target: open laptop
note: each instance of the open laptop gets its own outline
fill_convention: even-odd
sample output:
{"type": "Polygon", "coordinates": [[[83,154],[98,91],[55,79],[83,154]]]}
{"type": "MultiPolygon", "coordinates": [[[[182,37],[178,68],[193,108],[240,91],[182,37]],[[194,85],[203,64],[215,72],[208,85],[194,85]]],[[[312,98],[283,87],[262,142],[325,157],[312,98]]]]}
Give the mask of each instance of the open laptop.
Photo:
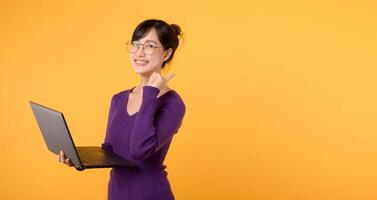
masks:
{"type": "Polygon", "coordinates": [[[29,102],[41,132],[44,138],[46,144],[49,150],[55,154],[59,154],[60,150],[64,151],[66,158],[69,158],[74,165],[77,170],[83,170],[89,168],[98,168],[121,167],[135,167],[136,165],[130,161],[124,159],[117,155],[98,146],[90,146],[76,147],[70,133],[66,122],[63,113],[41,105],[31,101],[29,102]]]}

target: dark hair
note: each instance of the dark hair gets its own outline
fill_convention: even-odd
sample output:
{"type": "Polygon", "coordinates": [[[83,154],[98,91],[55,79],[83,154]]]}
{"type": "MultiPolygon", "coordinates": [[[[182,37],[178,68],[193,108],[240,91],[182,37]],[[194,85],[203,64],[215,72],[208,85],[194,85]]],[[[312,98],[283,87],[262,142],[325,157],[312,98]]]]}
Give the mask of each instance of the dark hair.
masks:
{"type": "Polygon", "coordinates": [[[160,20],[153,19],[149,19],[142,22],[136,27],[133,33],[131,42],[136,41],[146,36],[151,29],[155,28],[159,40],[165,50],[172,48],[172,53],[169,58],[165,61],[163,62],[162,67],[163,68],[167,63],[171,61],[177,48],[179,44],[179,41],[178,36],[181,35],[181,30],[179,26],[175,24],[170,25],[164,21],[160,20]]]}

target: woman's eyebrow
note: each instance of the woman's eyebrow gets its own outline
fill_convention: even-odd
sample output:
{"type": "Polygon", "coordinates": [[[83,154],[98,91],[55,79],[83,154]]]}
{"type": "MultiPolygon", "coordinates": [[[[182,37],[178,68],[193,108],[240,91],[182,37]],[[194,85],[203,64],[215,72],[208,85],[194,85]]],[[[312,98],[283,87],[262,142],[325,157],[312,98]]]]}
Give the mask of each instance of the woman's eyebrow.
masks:
{"type": "Polygon", "coordinates": [[[145,43],[152,42],[158,44],[156,41],[152,40],[146,40],[145,43]]]}

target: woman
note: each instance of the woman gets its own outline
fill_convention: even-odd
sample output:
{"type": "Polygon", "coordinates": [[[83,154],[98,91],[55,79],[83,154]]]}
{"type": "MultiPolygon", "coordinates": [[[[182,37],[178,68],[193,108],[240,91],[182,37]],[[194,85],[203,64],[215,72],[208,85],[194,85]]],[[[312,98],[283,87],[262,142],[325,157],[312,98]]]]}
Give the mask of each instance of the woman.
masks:
{"type": "MultiPolygon", "coordinates": [[[[139,24],[134,31],[131,42],[127,43],[130,54],[131,64],[136,73],[141,77],[139,85],[118,93],[112,97],[105,140],[102,147],[136,163],[137,167],[133,168],[118,167],[111,170],[108,188],[108,199],[115,200],[170,200],[174,198],[167,176],[166,167],[163,163],[173,137],[181,125],[185,112],[185,105],[178,93],[168,87],[167,83],[175,74],[170,74],[165,78],[161,76],[160,72],[173,57],[179,43],[180,27],[174,24],[170,25],[161,20],[146,20],[139,24]]],[[[65,158],[64,152],[60,152],[59,161],[71,166],[70,160],[65,158]]]]}

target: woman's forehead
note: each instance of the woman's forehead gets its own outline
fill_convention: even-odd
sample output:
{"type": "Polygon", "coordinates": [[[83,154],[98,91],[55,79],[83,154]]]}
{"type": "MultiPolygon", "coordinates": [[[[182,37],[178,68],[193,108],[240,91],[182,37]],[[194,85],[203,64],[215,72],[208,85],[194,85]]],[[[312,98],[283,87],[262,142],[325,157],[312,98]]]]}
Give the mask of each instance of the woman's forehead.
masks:
{"type": "Polygon", "coordinates": [[[160,44],[157,34],[156,30],[153,28],[152,27],[144,37],[139,39],[138,41],[141,42],[145,43],[146,42],[153,42],[159,44],[160,44]]]}

